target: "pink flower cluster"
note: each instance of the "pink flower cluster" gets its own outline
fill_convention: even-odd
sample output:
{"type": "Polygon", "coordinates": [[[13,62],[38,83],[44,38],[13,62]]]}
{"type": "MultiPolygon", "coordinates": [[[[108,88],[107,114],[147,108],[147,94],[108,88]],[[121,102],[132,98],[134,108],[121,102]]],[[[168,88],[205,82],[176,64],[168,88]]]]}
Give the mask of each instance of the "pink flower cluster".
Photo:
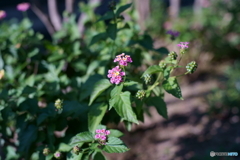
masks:
{"type": "Polygon", "coordinates": [[[26,2],[25,3],[21,3],[17,5],[17,9],[20,11],[24,12],[28,10],[30,8],[30,4],[26,2]]]}
{"type": "Polygon", "coordinates": [[[125,55],[125,53],[123,53],[121,54],[116,56],[116,59],[115,57],[114,62],[119,62],[119,65],[127,66],[129,62],[130,64],[132,61],[131,57],[129,55],[125,55]]]}
{"type": "Polygon", "coordinates": [[[6,12],[2,10],[0,10],[0,20],[6,17],[6,12]]]}
{"type": "Polygon", "coordinates": [[[188,48],[188,46],[189,42],[179,42],[181,43],[177,45],[180,47],[182,48],[180,49],[184,49],[188,48]]]}
{"type": "Polygon", "coordinates": [[[113,84],[118,84],[122,82],[122,76],[125,76],[125,72],[122,72],[120,67],[118,66],[115,67],[111,70],[108,71],[108,73],[107,77],[110,78],[110,82],[113,84]]]}
{"type": "Polygon", "coordinates": [[[107,139],[107,135],[111,134],[110,133],[110,131],[105,129],[97,129],[96,132],[95,139],[98,139],[101,144],[105,145],[107,143],[105,143],[107,139]]]}

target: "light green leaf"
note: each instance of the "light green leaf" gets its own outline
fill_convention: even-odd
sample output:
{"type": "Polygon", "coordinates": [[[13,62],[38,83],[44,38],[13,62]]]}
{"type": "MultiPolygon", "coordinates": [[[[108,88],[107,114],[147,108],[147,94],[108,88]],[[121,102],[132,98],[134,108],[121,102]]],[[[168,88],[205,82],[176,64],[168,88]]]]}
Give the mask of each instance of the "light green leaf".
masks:
{"type": "Polygon", "coordinates": [[[171,94],[177,98],[181,99],[182,101],[183,99],[183,97],[182,96],[180,87],[177,81],[176,77],[171,77],[167,79],[168,80],[163,81],[163,87],[167,92],[171,94]]]}
{"type": "Polygon", "coordinates": [[[129,148],[124,145],[105,145],[103,149],[105,151],[108,153],[121,153],[125,152],[129,150],[129,148]]]}
{"type": "Polygon", "coordinates": [[[111,145],[110,144],[114,145],[115,143],[115,145],[118,144],[119,145],[120,144],[124,144],[122,140],[116,137],[109,137],[108,140],[107,145],[111,145]]]}
{"type": "Polygon", "coordinates": [[[58,150],[63,152],[67,152],[71,150],[72,147],[64,143],[61,143],[58,150]]]}
{"type": "Polygon", "coordinates": [[[160,66],[156,65],[152,65],[154,66],[150,66],[143,74],[142,77],[147,74],[151,74],[161,72],[163,72],[163,70],[160,66]]]}
{"type": "Polygon", "coordinates": [[[123,133],[119,131],[114,129],[110,129],[110,135],[109,133],[108,137],[119,137],[123,136],[123,133]]]}
{"type": "Polygon", "coordinates": [[[115,16],[114,15],[112,11],[109,11],[105,13],[98,21],[106,20],[111,19],[115,16]]]}
{"type": "Polygon", "coordinates": [[[116,103],[115,103],[114,107],[116,111],[120,116],[128,121],[135,123],[139,124],[138,123],[138,121],[135,114],[132,109],[131,105],[130,96],[130,92],[124,92],[119,95],[115,97],[115,99],[116,103]]]}
{"type": "Polygon", "coordinates": [[[105,104],[96,104],[92,106],[91,107],[91,108],[88,114],[88,127],[90,132],[94,133],[97,127],[101,122],[104,115],[106,111],[108,106],[105,104]]]}
{"type": "Polygon", "coordinates": [[[109,87],[111,86],[111,84],[108,79],[103,79],[99,81],[94,85],[94,87],[92,93],[90,97],[90,100],[89,105],[91,105],[94,100],[104,91],[109,87]]]}
{"type": "Polygon", "coordinates": [[[109,110],[115,105],[116,101],[116,97],[119,95],[120,95],[121,92],[123,87],[123,84],[122,84],[115,86],[113,90],[112,90],[110,94],[111,98],[109,101],[109,110]]]}
{"type": "Polygon", "coordinates": [[[139,83],[134,81],[130,81],[128,82],[124,82],[124,86],[130,86],[138,84],[139,83]]]}
{"type": "Polygon", "coordinates": [[[77,134],[75,137],[75,141],[76,143],[76,139],[79,143],[84,142],[90,142],[94,140],[93,136],[91,132],[84,132],[77,134]]]}

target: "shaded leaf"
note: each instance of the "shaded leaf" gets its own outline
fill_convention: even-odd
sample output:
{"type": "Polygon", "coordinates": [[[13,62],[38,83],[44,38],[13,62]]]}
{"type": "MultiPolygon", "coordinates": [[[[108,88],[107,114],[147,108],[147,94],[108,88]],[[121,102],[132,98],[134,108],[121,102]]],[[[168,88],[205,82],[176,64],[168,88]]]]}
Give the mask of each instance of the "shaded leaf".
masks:
{"type": "Polygon", "coordinates": [[[159,114],[165,118],[168,119],[167,109],[166,104],[162,98],[158,97],[150,97],[147,102],[148,105],[153,106],[154,106],[159,114]]]}
{"type": "Polygon", "coordinates": [[[109,37],[113,40],[117,39],[116,38],[117,32],[117,25],[115,24],[110,24],[112,23],[108,24],[108,27],[106,31],[109,37]]]}
{"type": "Polygon", "coordinates": [[[130,3],[125,5],[124,5],[118,8],[116,12],[116,16],[118,16],[127,9],[131,7],[132,3],[130,3]]]}
{"type": "Polygon", "coordinates": [[[167,79],[168,80],[163,81],[163,87],[165,90],[166,91],[171,94],[177,98],[181,99],[182,100],[183,100],[182,93],[181,95],[181,90],[176,78],[177,77],[171,77],[167,79]]]}
{"type": "Polygon", "coordinates": [[[141,77],[142,77],[147,74],[151,74],[161,72],[163,72],[163,69],[159,66],[157,65],[153,65],[151,66],[145,71],[141,77]]]}

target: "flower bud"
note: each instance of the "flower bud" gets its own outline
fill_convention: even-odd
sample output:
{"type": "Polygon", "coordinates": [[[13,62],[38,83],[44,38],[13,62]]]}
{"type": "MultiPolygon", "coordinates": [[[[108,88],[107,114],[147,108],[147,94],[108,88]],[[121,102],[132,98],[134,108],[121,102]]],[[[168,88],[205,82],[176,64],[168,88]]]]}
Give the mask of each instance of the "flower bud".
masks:
{"type": "Polygon", "coordinates": [[[172,61],[177,59],[178,56],[176,52],[173,51],[168,54],[168,55],[170,59],[171,61],[172,59],[172,61]]]}
{"type": "Polygon", "coordinates": [[[140,99],[144,98],[145,94],[145,91],[143,90],[138,90],[137,94],[136,92],[136,96],[139,100],[140,99]]]}
{"type": "Polygon", "coordinates": [[[63,105],[63,101],[59,99],[58,98],[55,102],[55,106],[57,110],[61,110],[63,108],[62,103],[63,105]]]}
{"type": "Polygon", "coordinates": [[[45,148],[43,149],[43,153],[45,156],[49,155],[50,151],[50,149],[49,148],[45,148]]]}
{"type": "Polygon", "coordinates": [[[54,157],[57,159],[61,159],[62,154],[60,153],[62,152],[58,151],[54,153],[54,157]]]}
{"type": "Polygon", "coordinates": [[[73,147],[73,152],[78,155],[80,151],[80,147],[76,146],[73,147]]]}
{"type": "Polygon", "coordinates": [[[165,69],[167,65],[166,64],[164,61],[161,61],[159,64],[160,67],[164,69],[165,69]]]}
{"type": "Polygon", "coordinates": [[[145,74],[143,77],[146,84],[150,83],[151,79],[151,76],[149,74],[145,74]]]}
{"type": "Polygon", "coordinates": [[[188,63],[186,67],[187,73],[191,74],[195,72],[198,66],[196,62],[195,61],[191,61],[193,62],[188,63]]]}

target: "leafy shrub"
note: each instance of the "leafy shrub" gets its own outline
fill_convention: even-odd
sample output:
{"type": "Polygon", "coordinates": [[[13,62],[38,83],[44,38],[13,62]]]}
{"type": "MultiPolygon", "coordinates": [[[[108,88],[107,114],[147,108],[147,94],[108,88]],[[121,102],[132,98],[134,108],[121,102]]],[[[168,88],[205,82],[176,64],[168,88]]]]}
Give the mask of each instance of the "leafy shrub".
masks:
{"type": "MultiPolygon", "coordinates": [[[[105,159],[102,150],[111,153],[119,153],[129,150],[125,144],[118,137],[122,136],[121,132],[107,127],[109,123],[118,123],[123,122],[129,131],[133,123],[137,124],[142,121],[144,112],[150,106],[155,106],[159,114],[168,119],[166,103],[164,101],[164,90],[176,97],[182,99],[181,89],[177,81],[177,76],[170,75],[174,69],[184,67],[179,64],[188,47],[188,43],[180,43],[180,53],[172,52],[163,61],[159,62],[162,57],[161,53],[168,53],[167,49],[163,47],[157,49],[153,49],[153,41],[148,34],[139,35],[139,30],[135,25],[135,21],[124,21],[121,13],[132,6],[128,4],[118,7],[114,7],[104,15],[100,17],[92,13],[93,7],[82,3],[81,8],[88,14],[85,23],[86,29],[83,36],[78,33],[74,15],[63,15],[69,19],[60,31],[53,35],[53,41],[45,40],[43,35],[34,32],[31,28],[31,23],[27,18],[18,24],[14,23],[3,23],[0,28],[4,32],[0,32],[0,48],[1,52],[0,61],[1,76],[0,87],[0,130],[4,152],[3,159],[16,159],[20,158],[33,159],[105,159]]],[[[185,74],[191,74],[197,67],[195,63],[190,63],[185,74]]]]}

